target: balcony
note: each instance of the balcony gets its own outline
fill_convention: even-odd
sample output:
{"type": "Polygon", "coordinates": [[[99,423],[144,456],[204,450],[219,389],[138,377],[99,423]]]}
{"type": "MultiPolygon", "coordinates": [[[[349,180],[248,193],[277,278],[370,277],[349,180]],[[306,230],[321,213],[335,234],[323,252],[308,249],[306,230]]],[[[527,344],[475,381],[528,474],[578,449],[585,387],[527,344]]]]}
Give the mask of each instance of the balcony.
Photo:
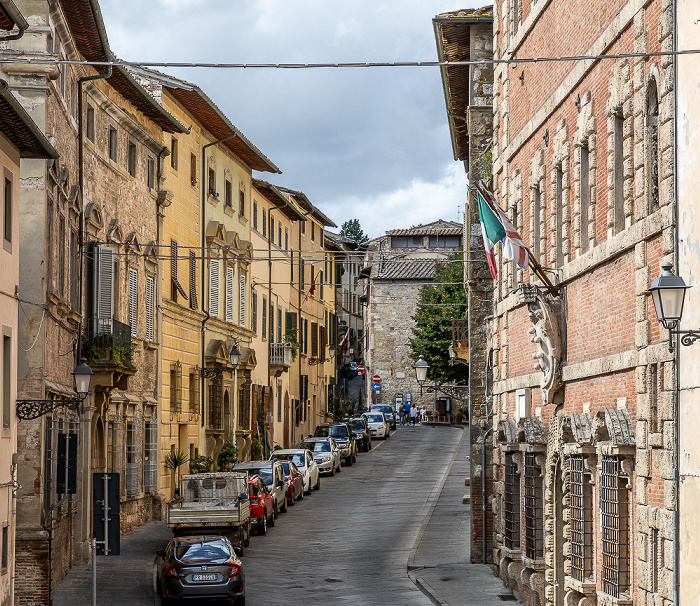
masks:
{"type": "Polygon", "coordinates": [[[128,378],[137,372],[133,363],[134,347],[131,341],[131,327],[112,318],[98,318],[85,321],[82,342],[82,353],[95,374],[93,384],[96,389],[115,387],[121,389],[127,389],[128,378]]]}
{"type": "Polygon", "coordinates": [[[286,342],[284,343],[271,343],[269,346],[269,357],[270,373],[275,375],[277,377],[281,376],[282,372],[286,371],[292,366],[293,358],[292,343],[286,342]]]}

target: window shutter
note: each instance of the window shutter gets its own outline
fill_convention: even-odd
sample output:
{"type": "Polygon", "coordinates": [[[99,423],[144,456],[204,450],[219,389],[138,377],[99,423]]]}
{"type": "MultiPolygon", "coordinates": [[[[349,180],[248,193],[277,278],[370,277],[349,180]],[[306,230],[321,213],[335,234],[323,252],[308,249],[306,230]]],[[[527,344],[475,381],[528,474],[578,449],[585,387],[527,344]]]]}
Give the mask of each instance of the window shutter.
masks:
{"type": "Polygon", "coordinates": [[[103,246],[95,246],[95,251],[94,302],[95,318],[97,326],[99,332],[111,332],[112,328],[111,324],[114,311],[114,248],[103,246]]]}
{"type": "Polygon", "coordinates": [[[318,357],[325,358],[326,352],[326,328],[322,325],[319,329],[319,335],[320,347],[321,355],[318,357]]]}
{"type": "Polygon", "coordinates": [[[225,321],[233,323],[233,294],[234,272],[234,268],[229,266],[226,267],[225,290],[225,321]]]}
{"type": "Polygon", "coordinates": [[[277,309],[277,342],[283,342],[284,340],[284,336],[282,332],[282,310],[279,306],[277,309]]]}
{"type": "Polygon", "coordinates": [[[272,302],[270,302],[269,309],[269,339],[271,343],[275,342],[274,339],[274,323],[275,318],[274,311],[274,306],[272,302]]]}
{"type": "Polygon", "coordinates": [[[289,336],[293,334],[293,318],[294,314],[291,312],[285,312],[285,336],[289,336]]]}
{"type": "Polygon", "coordinates": [[[267,332],[267,300],[264,295],[262,298],[262,307],[261,330],[261,334],[262,338],[266,338],[267,332]]]}
{"type": "Polygon", "coordinates": [[[322,269],[319,273],[319,297],[322,301],[323,300],[324,294],[324,272],[322,269]]]}
{"type": "Polygon", "coordinates": [[[153,277],[147,275],[146,280],[146,341],[154,341],[154,291],[155,281],[153,277]]]}
{"type": "Polygon", "coordinates": [[[239,324],[242,328],[246,326],[246,277],[241,275],[239,285],[239,324]]]}
{"type": "Polygon", "coordinates": [[[252,299],[251,320],[251,330],[255,333],[257,333],[257,293],[253,290],[251,294],[252,299]]]}
{"type": "Polygon", "coordinates": [[[177,293],[178,291],[176,286],[177,282],[177,262],[178,246],[176,241],[172,240],[171,241],[171,298],[173,301],[177,301],[177,293]]]}
{"type": "Polygon", "coordinates": [[[318,324],[315,322],[311,322],[311,357],[316,358],[318,357],[318,350],[319,352],[318,343],[318,324]]]}
{"type": "Polygon", "coordinates": [[[129,270],[129,322],[131,326],[131,337],[137,337],[138,299],[138,270],[131,268],[129,270]]]}
{"type": "Polygon", "coordinates": [[[300,289],[302,290],[304,289],[305,281],[305,273],[304,258],[300,259],[300,289]]]}
{"type": "Polygon", "coordinates": [[[190,251],[189,256],[189,280],[190,302],[190,308],[196,310],[198,307],[196,284],[197,279],[196,272],[196,256],[194,251],[190,251]]]}
{"type": "Polygon", "coordinates": [[[218,317],[219,313],[219,285],[220,263],[219,259],[210,259],[209,294],[209,314],[212,316],[218,317]]]}

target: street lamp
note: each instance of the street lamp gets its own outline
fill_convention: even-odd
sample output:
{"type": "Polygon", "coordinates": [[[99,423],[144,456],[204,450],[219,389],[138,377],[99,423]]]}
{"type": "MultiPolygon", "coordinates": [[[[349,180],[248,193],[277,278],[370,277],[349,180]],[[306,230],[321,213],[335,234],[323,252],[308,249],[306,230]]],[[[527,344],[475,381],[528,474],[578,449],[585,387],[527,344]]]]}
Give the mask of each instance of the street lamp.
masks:
{"type": "Polygon", "coordinates": [[[240,357],[241,353],[236,344],[234,344],[229,354],[229,359],[231,364],[234,368],[237,367],[240,361],[240,357]]]}
{"type": "Polygon", "coordinates": [[[420,386],[421,390],[421,397],[422,395],[422,387],[427,378],[427,373],[430,366],[424,359],[423,355],[420,355],[419,358],[414,365],[416,375],[416,379],[420,386]]]}
{"type": "Polygon", "coordinates": [[[666,262],[661,265],[662,274],[655,279],[647,292],[651,293],[657,319],[662,326],[669,331],[669,351],[673,353],[673,346],[672,335],[681,335],[681,344],[688,346],[700,338],[700,332],[691,330],[676,330],[681,321],[686,290],[691,287],[686,285],[682,277],[674,275],[670,270],[673,264],[666,262]]]}
{"type": "Polygon", "coordinates": [[[75,390],[79,397],[82,403],[90,391],[91,381],[94,374],[90,367],[88,366],[86,358],[83,357],[80,364],[76,367],[72,373],[74,380],[74,384],[75,390]]]}
{"type": "Polygon", "coordinates": [[[334,345],[330,345],[328,348],[329,356],[331,359],[335,356],[336,352],[336,349],[334,345]]]}

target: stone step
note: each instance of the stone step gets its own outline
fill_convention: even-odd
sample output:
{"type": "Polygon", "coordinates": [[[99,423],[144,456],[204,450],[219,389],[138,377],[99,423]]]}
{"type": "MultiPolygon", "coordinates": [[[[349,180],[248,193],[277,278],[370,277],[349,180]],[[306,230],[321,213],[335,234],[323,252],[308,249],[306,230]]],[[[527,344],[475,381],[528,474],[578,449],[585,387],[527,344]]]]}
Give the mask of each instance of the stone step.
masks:
{"type": "Polygon", "coordinates": [[[471,478],[467,477],[464,481],[465,486],[470,486],[471,480],[471,478]]]}
{"type": "Polygon", "coordinates": [[[470,495],[467,495],[465,494],[462,499],[462,503],[465,504],[470,504],[471,500],[471,499],[470,495]]]}

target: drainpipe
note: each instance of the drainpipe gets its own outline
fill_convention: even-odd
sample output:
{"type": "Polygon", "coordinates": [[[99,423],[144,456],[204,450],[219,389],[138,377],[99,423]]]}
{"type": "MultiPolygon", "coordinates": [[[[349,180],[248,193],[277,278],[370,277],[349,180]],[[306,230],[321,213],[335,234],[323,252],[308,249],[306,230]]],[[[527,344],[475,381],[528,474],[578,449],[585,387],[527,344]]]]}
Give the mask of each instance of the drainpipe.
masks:
{"type": "MultiPolygon", "coordinates": [[[[268,239],[268,313],[272,298],[272,293],[271,289],[272,281],[272,267],[271,250],[272,242],[274,239],[274,234],[271,228],[272,222],[272,208],[270,208],[268,212],[268,223],[267,228],[269,236],[268,239]]],[[[274,341],[270,338],[268,343],[267,362],[267,376],[268,396],[271,410],[269,411],[274,414],[273,405],[273,397],[271,387],[270,369],[271,367],[270,360],[272,341],[274,341]]],[[[269,322],[271,322],[274,328],[275,323],[275,319],[270,317],[269,322]]],[[[267,432],[265,432],[265,438],[267,438],[267,432]]],[[[270,445],[270,449],[272,449],[272,445],[270,445]]],[[[270,337],[269,332],[267,337],[270,337]]]]}
{"type": "Polygon", "coordinates": [[[0,42],[10,41],[20,39],[28,28],[29,27],[28,23],[16,6],[12,0],[0,0],[0,3],[5,11],[10,17],[18,29],[18,32],[1,37],[0,38],[0,42]]]}
{"type": "MultiPolygon", "coordinates": [[[[203,146],[201,154],[201,166],[200,179],[202,187],[201,207],[200,216],[200,241],[204,252],[205,234],[205,214],[208,180],[208,175],[205,175],[205,167],[206,149],[237,137],[237,132],[228,136],[212,142],[203,146]]],[[[203,253],[202,258],[201,285],[202,305],[202,310],[206,313],[206,317],[202,321],[201,364],[200,368],[203,368],[205,363],[205,326],[210,317],[208,306],[205,311],[205,301],[206,297],[205,292],[204,254],[203,253]]],[[[204,378],[200,376],[200,406],[201,410],[200,417],[200,425],[204,428],[205,422],[205,383],[204,378]]],[[[238,393],[237,387],[234,385],[234,393],[238,393]]]]}

